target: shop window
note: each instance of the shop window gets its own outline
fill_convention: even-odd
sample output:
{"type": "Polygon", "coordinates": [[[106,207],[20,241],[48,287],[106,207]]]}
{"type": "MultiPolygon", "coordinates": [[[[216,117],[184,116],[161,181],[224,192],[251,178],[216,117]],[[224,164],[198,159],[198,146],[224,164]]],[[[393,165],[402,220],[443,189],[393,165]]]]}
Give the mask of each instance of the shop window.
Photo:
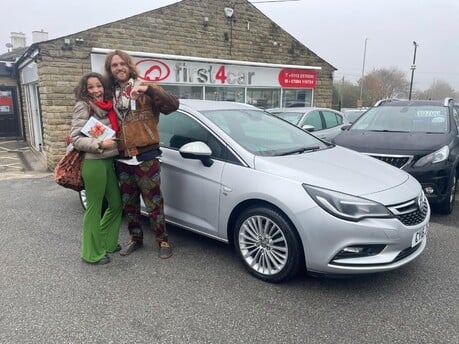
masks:
{"type": "Polygon", "coordinates": [[[203,87],[201,86],[192,86],[172,85],[161,85],[165,91],[174,95],[180,99],[203,99],[203,87]]]}
{"type": "Polygon", "coordinates": [[[247,103],[264,109],[271,108],[280,107],[280,97],[281,93],[280,89],[256,88],[247,88],[247,103]]]}
{"type": "Polygon", "coordinates": [[[283,89],[283,96],[282,107],[308,107],[312,106],[312,89],[283,89]]]}
{"type": "Polygon", "coordinates": [[[12,91],[10,90],[0,90],[0,114],[12,114],[14,113],[13,108],[13,98],[12,91]]]}
{"type": "Polygon", "coordinates": [[[241,103],[245,103],[245,89],[240,87],[205,87],[205,98],[206,100],[229,101],[241,103]]]}

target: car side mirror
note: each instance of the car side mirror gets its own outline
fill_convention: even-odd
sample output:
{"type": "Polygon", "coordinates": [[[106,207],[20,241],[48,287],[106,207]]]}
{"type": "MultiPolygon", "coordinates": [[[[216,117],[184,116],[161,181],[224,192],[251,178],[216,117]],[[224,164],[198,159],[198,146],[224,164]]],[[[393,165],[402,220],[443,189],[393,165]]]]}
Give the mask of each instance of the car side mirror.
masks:
{"type": "Polygon", "coordinates": [[[342,131],[347,130],[351,127],[351,124],[345,124],[347,125],[343,125],[341,128],[341,130],[344,130],[342,131]]]}
{"type": "Polygon", "coordinates": [[[303,124],[302,129],[306,131],[311,132],[315,131],[315,127],[311,125],[304,125],[303,124]]]}
{"type": "Polygon", "coordinates": [[[179,148],[179,152],[182,157],[186,159],[190,159],[201,160],[204,166],[209,167],[214,163],[211,157],[212,152],[210,148],[206,143],[199,141],[195,141],[186,144],[179,148]]]}

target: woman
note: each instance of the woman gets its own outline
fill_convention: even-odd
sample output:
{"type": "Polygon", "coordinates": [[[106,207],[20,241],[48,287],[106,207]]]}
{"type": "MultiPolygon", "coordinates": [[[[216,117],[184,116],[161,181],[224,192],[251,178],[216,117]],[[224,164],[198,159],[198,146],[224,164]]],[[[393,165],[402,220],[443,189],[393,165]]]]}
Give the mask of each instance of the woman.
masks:
{"type": "Polygon", "coordinates": [[[85,157],[82,168],[82,175],[85,186],[87,206],[83,221],[82,247],[81,256],[84,261],[91,264],[106,264],[110,262],[108,254],[121,250],[118,240],[122,214],[122,205],[117,177],[114,168],[114,157],[118,155],[117,143],[114,137],[107,138],[102,141],[96,138],[84,135],[81,131],[91,115],[105,125],[111,128],[116,132],[118,128],[116,114],[113,110],[111,95],[105,93],[104,80],[101,74],[95,73],[89,73],[82,77],[75,90],[76,102],[72,121],[71,142],[75,149],[85,152],[85,157]],[[109,206],[102,217],[102,209],[104,196],[109,206]]]}

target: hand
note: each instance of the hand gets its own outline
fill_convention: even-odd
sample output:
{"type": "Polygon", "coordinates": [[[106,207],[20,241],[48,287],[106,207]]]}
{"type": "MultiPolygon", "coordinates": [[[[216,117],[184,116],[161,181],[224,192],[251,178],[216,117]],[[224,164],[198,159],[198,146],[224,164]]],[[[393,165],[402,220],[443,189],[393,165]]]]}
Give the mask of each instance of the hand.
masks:
{"type": "Polygon", "coordinates": [[[139,86],[135,86],[131,91],[131,93],[130,95],[131,99],[135,100],[142,94],[146,92],[148,86],[142,85],[137,85],[139,86]]]}
{"type": "Polygon", "coordinates": [[[102,149],[115,148],[117,147],[117,139],[114,137],[110,137],[112,138],[108,138],[101,142],[100,146],[102,149]]]}

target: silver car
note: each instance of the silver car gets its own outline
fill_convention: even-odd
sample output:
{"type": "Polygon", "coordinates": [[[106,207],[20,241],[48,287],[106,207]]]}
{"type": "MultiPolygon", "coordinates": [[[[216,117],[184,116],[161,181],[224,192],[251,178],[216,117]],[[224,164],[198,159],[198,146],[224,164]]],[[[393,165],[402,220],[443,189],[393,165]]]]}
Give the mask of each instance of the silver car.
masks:
{"type": "Polygon", "coordinates": [[[166,219],[170,223],[232,245],[248,271],[260,279],[271,282],[281,282],[293,277],[301,268],[313,273],[334,274],[361,274],[392,270],[407,264],[420,255],[426,245],[426,234],[430,217],[430,208],[418,182],[408,174],[385,163],[350,150],[324,142],[303,130],[257,108],[244,104],[195,100],[181,100],[180,110],[166,116],[161,115],[159,127],[161,142],[161,173],[166,219]]]}
{"type": "Polygon", "coordinates": [[[287,108],[276,108],[265,110],[303,129],[311,132],[319,138],[330,142],[331,140],[341,132],[341,127],[350,123],[343,113],[329,108],[311,107],[289,107],[287,108]]]}

